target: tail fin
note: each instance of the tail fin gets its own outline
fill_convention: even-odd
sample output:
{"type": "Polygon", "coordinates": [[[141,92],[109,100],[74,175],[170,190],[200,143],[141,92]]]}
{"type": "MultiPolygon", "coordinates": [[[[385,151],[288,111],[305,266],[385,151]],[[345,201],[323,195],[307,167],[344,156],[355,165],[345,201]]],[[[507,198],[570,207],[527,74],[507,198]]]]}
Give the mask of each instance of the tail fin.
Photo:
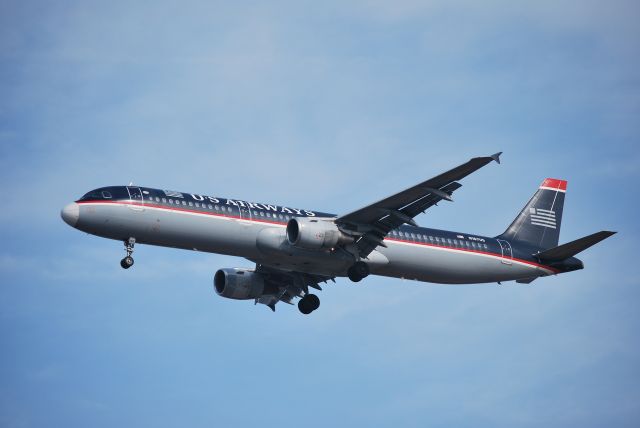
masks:
{"type": "Polygon", "coordinates": [[[567,181],[547,177],[542,183],[539,188],[505,232],[496,238],[512,241],[527,242],[540,249],[544,250],[552,248],[558,245],[567,181]]]}

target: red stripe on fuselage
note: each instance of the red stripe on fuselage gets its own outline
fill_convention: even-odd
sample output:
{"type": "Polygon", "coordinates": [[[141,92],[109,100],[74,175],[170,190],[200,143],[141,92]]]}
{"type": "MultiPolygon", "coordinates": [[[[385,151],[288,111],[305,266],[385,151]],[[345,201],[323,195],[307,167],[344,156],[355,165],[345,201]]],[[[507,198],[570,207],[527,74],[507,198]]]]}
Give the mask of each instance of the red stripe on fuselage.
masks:
{"type": "MultiPolygon", "coordinates": [[[[98,201],[78,201],[77,203],[82,205],[95,204],[114,204],[128,206],[130,205],[143,207],[147,207],[173,211],[192,213],[240,220],[247,221],[273,224],[286,226],[287,222],[282,222],[270,220],[258,219],[253,217],[249,218],[244,218],[239,216],[202,211],[179,207],[172,207],[151,203],[147,203],[115,201],[108,201],[100,200],[98,201]]],[[[490,256],[514,261],[549,270],[555,273],[560,273],[561,271],[551,267],[522,259],[510,257],[505,257],[500,254],[476,250],[466,249],[413,241],[404,240],[396,238],[385,237],[384,241],[391,241],[444,249],[453,250],[490,256]]]]}
{"type": "Polygon", "coordinates": [[[279,221],[254,218],[246,218],[234,215],[216,213],[180,207],[159,205],[152,203],[147,203],[115,201],[108,201],[100,200],[98,201],[78,201],[77,204],[112,204],[128,206],[130,205],[135,206],[154,208],[182,212],[192,213],[234,219],[245,221],[253,221],[274,224],[285,225],[288,223],[279,221]]]}
{"type": "Polygon", "coordinates": [[[560,271],[556,269],[551,267],[526,260],[512,257],[507,257],[500,254],[476,250],[466,249],[456,247],[452,247],[434,244],[420,242],[414,241],[410,241],[393,238],[386,237],[384,241],[393,241],[407,243],[415,245],[420,245],[430,247],[446,249],[478,254],[490,256],[522,263],[541,268],[551,271],[555,273],[560,273],[560,271]]]}

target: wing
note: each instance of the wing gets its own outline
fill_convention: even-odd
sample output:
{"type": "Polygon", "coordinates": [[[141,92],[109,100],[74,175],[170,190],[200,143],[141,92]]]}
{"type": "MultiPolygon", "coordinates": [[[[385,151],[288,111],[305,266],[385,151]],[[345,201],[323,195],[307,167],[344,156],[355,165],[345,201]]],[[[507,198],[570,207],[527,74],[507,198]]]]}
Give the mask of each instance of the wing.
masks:
{"type": "Polygon", "coordinates": [[[298,272],[286,271],[260,264],[256,264],[255,272],[261,274],[265,281],[271,285],[271,288],[277,290],[274,294],[267,294],[255,299],[255,304],[260,303],[265,304],[275,312],[275,304],[281,301],[291,304],[293,299],[297,297],[302,297],[309,293],[309,287],[322,290],[319,284],[329,281],[335,282],[333,277],[298,272]]]}
{"type": "Polygon", "coordinates": [[[435,177],[367,206],[337,218],[336,222],[345,232],[358,237],[355,243],[356,250],[360,258],[365,258],[379,245],[384,246],[383,240],[390,231],[405,223],[416,225],[413,218],[440,201],[445,200],[451,201],[451,194],[462,185],[456,182],[493,161],[500,163],[501,152],[491,156],[474,158],[465,163],[435,177]]]}

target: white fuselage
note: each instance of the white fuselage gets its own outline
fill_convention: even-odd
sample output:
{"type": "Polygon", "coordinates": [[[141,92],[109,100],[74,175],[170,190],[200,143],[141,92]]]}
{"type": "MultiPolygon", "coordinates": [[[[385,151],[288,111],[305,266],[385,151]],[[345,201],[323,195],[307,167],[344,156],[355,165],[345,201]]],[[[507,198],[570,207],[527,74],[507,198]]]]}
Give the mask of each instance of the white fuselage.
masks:
{"type": "MultiPolygon", "coordinates": [[[[138,243],[232,255],[246,258],[254,262],[284,270],[297,271],[328,276],[343,276],[353,260],[343,250],[306,250],[291,246],[286,239],[286,223],[281,215],[261,216],[249,209],[238,215],[223,211],[214,211],[204,207],[200,209],[139,202],[131,200],[79,201],[74,227],[99,236],[124,241],[133,236],[138,243]]],[[[460,239],[434,239],[439,231],[410,227],[411,233],[393,233],[384,240],[386,247],[380,246],[364,260],[369,266],[372,274],[430,282],[457,284],[494,282],[536,277],[557,273],[553,268],[514,256],[510,248],[506,253],[502,248],[509,243],[499,243],[496,239],[484,237],[469,241],[467,234],[460,239]]]]}

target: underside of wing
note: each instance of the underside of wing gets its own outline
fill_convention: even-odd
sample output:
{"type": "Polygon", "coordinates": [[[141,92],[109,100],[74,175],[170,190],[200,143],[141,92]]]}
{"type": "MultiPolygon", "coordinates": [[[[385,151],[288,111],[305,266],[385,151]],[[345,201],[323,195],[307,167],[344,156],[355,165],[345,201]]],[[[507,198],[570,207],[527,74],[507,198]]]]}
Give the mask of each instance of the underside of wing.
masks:
{"type": "Polygon", "coordinates": [[[255,299],[256,304],[261,303],[266,305],[274,311],[277,303],[281,301],[292,305],[295,298],[302,298],[309,294],[309,288],[313,288],[317,290],[322,290],[320,283],[325,283],[328,281],[336,282],[333,277],[305,273],[292,271],[287,271],[272,267],[260,264],[256,264],[255,272],[263,277],[264,281],[269,284],[274,292],[271,294],[265,294],[255,299]]]}

